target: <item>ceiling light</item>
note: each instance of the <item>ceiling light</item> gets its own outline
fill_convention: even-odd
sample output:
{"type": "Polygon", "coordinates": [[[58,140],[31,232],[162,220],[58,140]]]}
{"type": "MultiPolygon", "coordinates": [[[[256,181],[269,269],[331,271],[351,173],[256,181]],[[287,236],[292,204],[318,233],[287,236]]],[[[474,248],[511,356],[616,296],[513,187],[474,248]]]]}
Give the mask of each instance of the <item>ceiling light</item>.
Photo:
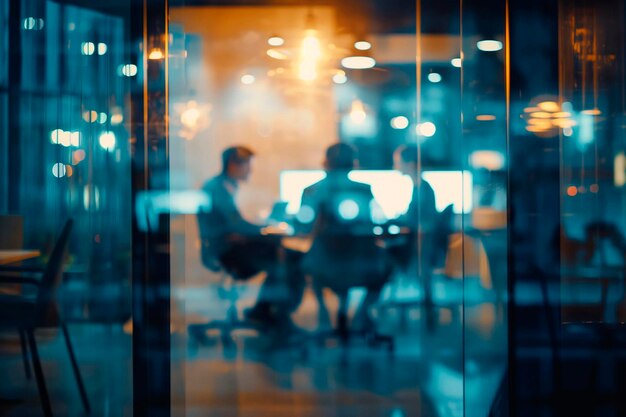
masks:
{"type": "Polygon", "coordinates": [[[438,73],[434,72],[430,72],[427,77],[430,82],[434,83],[438,83],[442,80],[442,76],[438,73]]]}
{"type": "Polygon", "coordinates": [[[503,46],[501,41],[494,40],[482,40],[477,42],[477,48],[482,51],[487,52],[493,52],[501,50],[503,46]]]}
{"type": "Polygon", "coordinates": [[[240,80],[244,85],[250,85],[254,83],[256,79],[255,78],[253,75],[249,74],[246,74],[242,76],[240,80]]]}
{"type": "Polygon", "coordinates": [[[358,50],[367,50],[371,49],[371,43],[366,41],[357,41],[356,43],[355,41],[354,47],[358,50]]]}
{"type": "Polygon", "coordinates": [[[407,128],[409,124],[409,121],[407,117],[403,116],[398,116],[391,119],[390,124],[393,129],[397,129],[399,130],[407,128]]]}
{"type": "Polygon", "coordinates": [[[353,69],[368,69],[373,67],[376,65],[376,61],[373,58],[364,56],[353,56],[349,57],[341,59],[341,64],[344,68],[353,69]]]}
{"type": "Polygon", "coordinates": [[[342,71],[333,75],[332,79],[335,84],[343,84],[347,82],[347,78],[345,74],[346,73],[342,71]]]}
{"type": "Polygon", "coordinates": [[[272,46],[282,46],[285,42],[285,40],[281,37],[277,36],[273,36],[268,39],[267,43],[272,46]]]}
{"type": "Polygon", "coordinates": [[[285,60],[287,59],[287,55],[280,51],[276,49],[268,49],[267,51],[267,55],[272,58],[274,59],[281,60],[285,60]]]}

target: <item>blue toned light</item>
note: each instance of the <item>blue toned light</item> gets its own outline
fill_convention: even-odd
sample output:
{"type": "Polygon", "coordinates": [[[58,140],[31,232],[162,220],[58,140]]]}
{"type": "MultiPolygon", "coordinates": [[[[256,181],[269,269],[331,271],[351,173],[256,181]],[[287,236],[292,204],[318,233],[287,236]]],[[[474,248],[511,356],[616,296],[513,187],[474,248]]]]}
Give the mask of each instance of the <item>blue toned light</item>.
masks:
{"type": "Polygon", "coordinates": [[[118,67],[118,75],[128,77],[132,77],[136,75],[137,75],[138,69],[136,65],[132,64],[123,64],[118,67]]]}
{"type": "Polygon", "coordinates": [[[301,207],[296,216],[296,219],[300,222],[304,224],[307,224],[312,223],[315,217],[315,212],[313,208],[307,205],[305,205],[301,207]]]}
{"type": "MultiPolygon", "coordinates": [[[[213,204],[212,197],[204,192],[196,190],[182,190],[180,191],[150,191],[138,193],[135,205],[135,214],[137,218],[138,226],[140,230],[146,230],[158,228],[160,215],[165,213],[172,214],[196,214],[199,212],[209,212],[212,208],[213,204]]],[[[88,186],[85,186],[84,204],[87,211],[90,204],[90,197],[88,186]]],[[[98,206],[99,194],[96,186],[94,195],[96,206],[98,206]]]]}
{"type": "Polygon", "coordinates": [[[83,42],[81,45],[81,53],[84,55],[93,55],[95,52],[96,47],[94,43],[92,42],[83,42]]]}
{"type": "Polygon", "coordinates": [[[382,235],[383,231],[383,228],[380,226],[375,226],[373,229],[374,236],[375,235],[382,235]]]}
{"type": "Polygon", "coordinates": [[[432,83],[437,83],[441,82],[442,78],[443,77],[439,74],[440,73],[432,72],[428,74],[428,81],[430,81],[432,83]]]}
{"type": "Polygon", "coordinates": [[[580,115],[580,124],[578,130],[578,134],[576,139],[580,149],[584,149],[590,144],[594,141],[594,115],[584,114],[584,113],[580,115]]]}
{"type": "Polygon", "coordinates": [[[493,52],[501,50],[503,46],[502,42],[495,40],[482,40],[477,42],[477,48],[482,51],[487,52],[493,52]]]}
{"type": "Polygon", "coordinates": [[[394,235],[399,234],[400,232],[400,227],[396,225],[390,225],[388,228],[388,230],[389,234],[394,235]]]}
{"type": "Polygon", "coordinates": [[[104,55],[107,53],[108,47],[106,43],[98,43],[98,45],[97,49],[98,55],[104,55]]]}
{"type": "Polygon", "coordinates": [[[65,176],[67,171],[65,164],[61,163],[57,163],[53,165],[52,170],[52,174],[57,178],[61,178],[65,176]]]}
{"type": "Polygon", "coordinates": [[[44,20],[41,18],[28,17],[24,19],[23,24],[23,28],[26,30],[42,30],[44,26],[44,20]]]}
{"type": "Polygon", "coordinates": [[[354,220],[359,214],[359,206],[354,200],[348,199],[341,202],[338,207],[339,215],[345,220],[354,220]]]}

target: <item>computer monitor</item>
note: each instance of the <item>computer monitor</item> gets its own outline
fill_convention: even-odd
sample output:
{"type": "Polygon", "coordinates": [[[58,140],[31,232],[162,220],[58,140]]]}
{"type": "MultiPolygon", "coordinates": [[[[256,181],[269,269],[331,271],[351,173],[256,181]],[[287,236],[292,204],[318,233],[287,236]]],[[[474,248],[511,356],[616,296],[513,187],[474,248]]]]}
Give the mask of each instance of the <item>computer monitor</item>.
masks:
{"type": "MultiPolygon", "coordinates": [[[[370,185],[375,199],[387,219],[396,218],[406,212],[410,203],[412,195],[412,183],[409,177],[393,170],[354,170],[349,173],[349,179],[370,185]]],[[[454,213],[469,213],[472,209],[472,174],[468,171],[458,171],[426,171],[422,172],[422,178],[429,182],[434,189],[436,209],[441,212],[452,203],[454,213]]],[[[287,170],[280,173],[280,200],[287,202],[287,213],[296,214],[300,207],[303,190],[307,187],[324,178],[327,174],[322,170],[287,170]]]]}

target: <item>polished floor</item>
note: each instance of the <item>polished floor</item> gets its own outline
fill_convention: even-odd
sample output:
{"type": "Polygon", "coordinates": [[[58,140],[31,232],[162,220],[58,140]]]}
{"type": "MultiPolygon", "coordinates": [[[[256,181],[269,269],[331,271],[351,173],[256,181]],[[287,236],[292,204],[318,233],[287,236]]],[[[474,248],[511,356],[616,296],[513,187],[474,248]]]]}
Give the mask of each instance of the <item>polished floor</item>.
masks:
{"type": "MultiPolygon", "coordinates": [[[[243,331],[235,335],[235,346],[225,349],[218,339],[210,337],[200,345],[188,338],[182,326],[172,330],[172,375],[173,415],[233,417],[274,416],[398,417],[411,416],[437,417],[486,416],[503,374],[506,348],[502,314],[494,304],[486,302],[467,306],[463,314],[456,303],[440,299],[434,326],[428,328],[420,303],[411,303],[409,296],[403,309],[391,303],[377,312],[381,330],[395,337],[395,350],[391,353],[383,346],[371,346],[357,338],[346,346],[331,342],[319,344],[295,340],[290,343],[243,331]]],[[[118,324],[72,324],[70,329],[95,416],[132,416],[131,379],[131,336],[118,324]]],[[[13,416],[41,415],[35,382],[25,377],[16,336],[3,335],[0,354],[0,368],[4,377],[0,389],[0,415],[13,416]]],[[[41,332],[38,336],[45,373],[56,416],[79,416],[84,414],[61,337],[52,332],[41,332]]],[[[216,287],[182,287],[176,291],[178,319],[184,323],[222,316],[227,304],[210,301],[221,299],[216,287]]],[[[293,319],[303,328],[312,330],[316,328],[317,304],[309,291],[293,319]]],[[[241,297],[242,306],[255,295],[253,283],[241,297]]],[[[325,294],[331,314],[336,308],[336,301],[331,294],[325,294]]],[[[442,282],[442,294],[453,293],[454,283],[442,282]]],[[[357,291],[353,294],[352,311],[362,294],[357,291]]],[[[412,294],[405,287],[404,294],[412,294]]]]}

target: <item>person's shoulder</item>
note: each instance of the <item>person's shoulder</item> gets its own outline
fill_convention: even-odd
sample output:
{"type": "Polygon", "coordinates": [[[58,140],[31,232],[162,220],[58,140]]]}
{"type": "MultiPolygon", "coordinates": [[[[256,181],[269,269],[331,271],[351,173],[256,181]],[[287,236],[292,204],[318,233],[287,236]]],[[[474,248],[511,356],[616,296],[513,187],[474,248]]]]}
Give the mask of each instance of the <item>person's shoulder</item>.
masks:
{"type": "Polygon", "coordinates": [[[204,183],[202,187],[203,190],[212,190],[219,187],[223,187],[224,185],[224,177],[221,175],[217,175],[213,177],[212,177],[206,181],[204,183]]]}
{"type": "Polygon", "coordinates": [[[324,180],[323,179],[319,181],[311,185],[310,185],[303,190],[303,194],[304,196],[308,196],[316,193],[320,191],[319,190],[323,188],[324,184],[324,180]]]}
{"type": "Polygon", "coordinates": [[[430,183],[426,180],[422,178],[421,177],[420,184],[420,185],[423,189],[434,192],[434,189],[430,183]]]}
{"type": "Polygon", "coordinates": [[[363,183],[350,180],[349,185],[350,183],[350,188],[355,191],[363,193],[372,193],[372,188],[370,184],[363,183]]]}

